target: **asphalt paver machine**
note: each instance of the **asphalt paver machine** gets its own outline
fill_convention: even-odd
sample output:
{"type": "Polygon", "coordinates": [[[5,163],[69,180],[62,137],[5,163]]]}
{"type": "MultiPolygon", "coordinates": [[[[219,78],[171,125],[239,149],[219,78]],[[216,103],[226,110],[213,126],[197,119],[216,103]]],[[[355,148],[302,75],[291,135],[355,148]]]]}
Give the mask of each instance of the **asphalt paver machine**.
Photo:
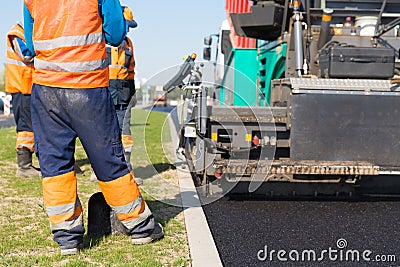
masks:
{"type": "MultiPolygon", "coordinates": [[[[400,71],[399,59],[400,37],[400,0],[303,0],[248,1],[244,0],[227,0],[227,14],[230,27],[221,31],[218,40],[219,54],[224,56],[222,78],[215,88],[216,100],[213,105],[207,105],[207,87],[197,80],[180,87],[192,91],[194,107],[192,115],[182,126],[180,147],[188,160],[198,186],[215,183],[231,194],[259,194],[271,196],[286,196],[351,195],[355,192],[366,193],[398,193],[400,189],[400,71]],[[244,7],[238,13],[231,10],[234,5],[244,7]],[[241,41],[247,43],[246,47],[240,46],[241,41]]],[[[209,58],[210,52],[207,46],[205,55],[209,58]]],[[[194,68],[193,58],[190,67],[194,68]]]]}

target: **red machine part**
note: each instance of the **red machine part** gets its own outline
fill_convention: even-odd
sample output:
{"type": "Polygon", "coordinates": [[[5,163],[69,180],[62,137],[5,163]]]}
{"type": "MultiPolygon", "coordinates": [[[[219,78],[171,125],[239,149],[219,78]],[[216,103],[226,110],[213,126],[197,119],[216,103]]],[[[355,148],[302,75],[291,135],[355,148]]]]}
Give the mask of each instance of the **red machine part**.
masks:
{"type": "Polygon", "coordinates": [[[254,146],[259,146],[260,144],[260,138],[256,135],[254,135],[252,141],[252,142],[254,146]]]}
{"type": "Polygon", "coordinates": [[[236,34],[230,17],[230,13],[250,13],[251,11],[249,0],[226,0],[226,7],[227,17],[230,25],[231,31],[231,38],[232,44],[234,48],[255,48],[256,46],[256,39],[238,36],[236,34]]]}

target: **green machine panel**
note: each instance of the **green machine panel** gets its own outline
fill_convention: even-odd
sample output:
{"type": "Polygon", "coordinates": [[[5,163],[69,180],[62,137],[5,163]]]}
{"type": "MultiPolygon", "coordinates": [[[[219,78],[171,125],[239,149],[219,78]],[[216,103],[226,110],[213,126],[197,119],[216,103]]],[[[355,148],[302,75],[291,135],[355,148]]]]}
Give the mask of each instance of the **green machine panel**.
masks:
{"type": "Polygon", "coordinates": [[[259,64],[257,58],[257,49],[232,49],[232,50],[225,67],[225,74],[220,93],[220,98],[221,104],[233,106],[256,106],[257,102],[257,95],[256,84],[257,74],[259,70],[259,64]]]}
{"type": "Polygon", "coordinates": [[[258,59],[259,63],[259,71],[257,76],[258,82],[258,106],[266,106],[270,104],[271,84],[271,80],[282,78],[285,72],[286,60],[286,44],[279,41],[270,42],[262,41],[258,41],[259,53],[258,59]]]}

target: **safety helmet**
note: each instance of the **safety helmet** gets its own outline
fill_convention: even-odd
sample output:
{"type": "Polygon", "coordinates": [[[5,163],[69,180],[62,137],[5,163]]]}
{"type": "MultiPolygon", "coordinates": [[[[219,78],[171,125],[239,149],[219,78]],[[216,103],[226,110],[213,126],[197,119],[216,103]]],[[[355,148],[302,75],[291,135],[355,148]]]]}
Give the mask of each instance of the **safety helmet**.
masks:
{"type": "Polygon", "coordinates": [[[124,17],[127,23],[128,27],[133,28],[137,27],[137,23],[134,20],[132,11],[129,7],[125,6],[122,7],[124,17]]]}

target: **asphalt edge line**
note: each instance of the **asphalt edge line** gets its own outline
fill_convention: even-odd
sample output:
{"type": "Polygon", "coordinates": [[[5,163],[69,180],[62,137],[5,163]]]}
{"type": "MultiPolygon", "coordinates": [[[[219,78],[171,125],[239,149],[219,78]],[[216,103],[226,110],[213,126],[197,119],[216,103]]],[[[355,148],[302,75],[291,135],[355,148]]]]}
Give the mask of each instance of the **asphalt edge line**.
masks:
{"type": "MultiPolygon", "coordinates": [[[[191,259],[193,267],[211,266],[216,267],[223,266],[213,238],[210,230],[194,184],[186,163],[177,167],[177,171],[184,215],[185,224],[187,233],[191,259]],[[184,167],[187,171],[182,171],[184,167]]],[[[168,117],[172,141],[174,145],[178,143],[178,136],[175,123],[172,118],[171,112],[168,117]]],[[[176,160],[178,162],[177,157],[176,160]]]]}

